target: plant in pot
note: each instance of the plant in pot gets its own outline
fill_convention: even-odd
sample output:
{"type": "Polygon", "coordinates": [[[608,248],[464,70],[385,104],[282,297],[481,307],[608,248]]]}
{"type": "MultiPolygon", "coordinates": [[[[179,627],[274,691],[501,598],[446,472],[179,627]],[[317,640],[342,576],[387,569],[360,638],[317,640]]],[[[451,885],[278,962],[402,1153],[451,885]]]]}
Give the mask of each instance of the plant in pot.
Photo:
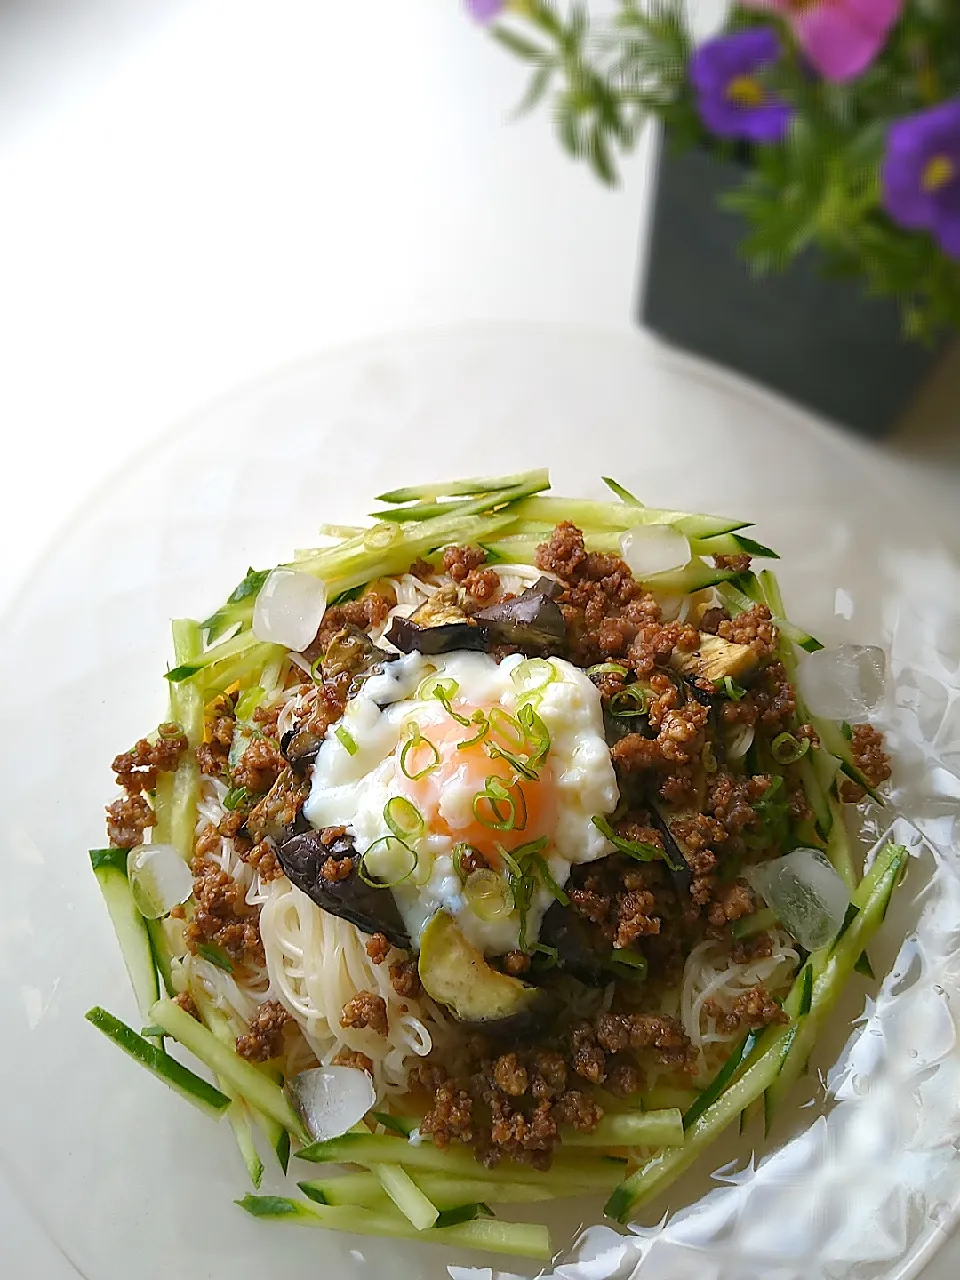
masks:
{"type": "Polygon", "coordinates": [[[548,0],[468,0],[468,6],[505,48],[531,66],[531,80],[521,110],[549,100],[559,142],[606,184],[616,183],[618,158],[631,150],[651,117],[662,124],[652,222],[640,306],[640,319],[671,342],[727,365],[864,434],[880,436],[893,425],[946,343],[960,331],[960,0],[743,0],[731,6],[720,32],[698,43],[683,0],[616,0],[611,14],[592,20],[586,4],[557,5],[548,0]]]}

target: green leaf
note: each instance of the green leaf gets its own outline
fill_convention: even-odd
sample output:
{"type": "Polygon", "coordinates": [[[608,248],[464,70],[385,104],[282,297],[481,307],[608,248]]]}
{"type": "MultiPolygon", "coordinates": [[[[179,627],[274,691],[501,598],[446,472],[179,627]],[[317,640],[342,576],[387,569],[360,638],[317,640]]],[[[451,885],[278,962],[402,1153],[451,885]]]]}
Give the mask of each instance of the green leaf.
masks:
{"type": "Polygon", "coordinates": [[[492,37],[516,56],[524,60],[532,62],[542,62],[550,52],[537,44],[521,36],[512,29],[501,26],[496,26],[491,29],[492,37]]]}
{"type": "Polygon", "coordinates": [[[606,137],[599,122],[593,128],[590,135],[588,147],[588,158],[592,167],[599,178],[608,186],[615,186],[618,181],[617,171],[612,159],[606,137]]]}
{"type": "Polygon", "coordinates": [[[529,85],[523,97],[515,109],[514,116],[520,116],[529,112],[542,100],[547,91],[556,68],[556,64],[549,61],[544,61],[531,78],[529,85]]]}

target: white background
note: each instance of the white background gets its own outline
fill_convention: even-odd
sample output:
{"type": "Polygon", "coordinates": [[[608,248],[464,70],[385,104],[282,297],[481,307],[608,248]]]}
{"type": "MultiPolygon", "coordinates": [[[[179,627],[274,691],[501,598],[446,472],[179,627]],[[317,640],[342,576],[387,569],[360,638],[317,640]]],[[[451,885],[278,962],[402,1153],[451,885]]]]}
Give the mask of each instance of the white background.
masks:
{"type": "MultiPolygon", "coordinates": [[[[374,334],[472,320],[548,321],[624,330],[631,325],[648,182],[645,149],[625,166],[623,185],[611,194],[561,155],[544,115],[515,125],[506,119],[523,86],[523,72],[468,21],[453,0],[0,0],[0,420],[4,465],[0,525],[0,604],[11,600],[35,558],[113,470],[202,403],[278,364],[374,334]]],[[[952,360],[900,431],[890,464],[917,495],[918,519],[933,518],[960,550],[960,360],[952,360]]],[[[35,1234],[21,1209],[0,1190],[0,1259],[13,1258],[12,1280],[73,1274],[35,1234]]],[[[700,11],[709,20],[720,0],[702,0],[700,11]]]]}

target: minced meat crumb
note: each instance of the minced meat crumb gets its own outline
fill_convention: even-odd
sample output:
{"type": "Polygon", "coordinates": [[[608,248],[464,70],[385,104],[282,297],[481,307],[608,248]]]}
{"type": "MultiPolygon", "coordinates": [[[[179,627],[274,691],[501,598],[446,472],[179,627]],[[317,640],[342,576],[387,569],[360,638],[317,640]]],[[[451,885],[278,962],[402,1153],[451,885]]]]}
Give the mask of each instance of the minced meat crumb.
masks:
{"type": "Polygon", "coordinates": [[[470,575],[486,562],[486,553],[482,548],[467,546],[448,546],[443,553],[443,569],[453,581],[459,584],[464,584],[470,575]]]}
{"type": "Polygon", "coordinates": [[[391,944],[384,934],[376,931],[368,940],[365,947],[366,952],[374,964],[378,965],[384,962],[391,949],[391,944]]]}
{"type": "Polygon", "coordinates": [[[139,740],[132,749],[115,757],[111,766],[116,776],[117,784],[130,794],[152,791],[155,787],[158,773],[175,771],[187,746],[187,739],[179,725],[167,723],[159,726],[157,739],[153,744],[144,738],[139,740]]]}
{"type": "Polygon", "coordinates": [[[344,1004],[341,1015],[340,1024],[343,1028],[368,1029],[380,1035],[386,1035],[388,1028],[387,1008],[383,997],[367,991],[359,991],[344,1004]]]}
{"type": "Polygon", "coordinates": [[[262,1004],[249,1024],[248,1031],[236,1039],[236,1051],[241,1057],[253,1062],[263,1062],[281,1055],[283,1051],[283,1030],[292,1017],[278,1001],[268,1000],[262,1004]]]}
{"type": "Polygon", "coordinates": [[[733,618],[720,621],[717,628],[717,633],[720,637],[733,643],[746,645],[752,648],[758,659],[763,661],[771,657],[776,650],[777,644],[777,634],[769,608],[765,605],[757,604],[739,614],[733,618]]]}
{"type": "Polygon", "coordinates": [[[723,886],[716,891],[708,907],[707,916],[710,925],[718,930],[728,923],[752,914],[756,909],[756,899],[748,884],[742,880],[738,880],[731,884],[723,886]]]}
{"type": "Polygon", "coordinates": [[[473,1140],[473,1102],[469,1093],[446,1082],[439,1084],[435,1092],[433,1103],[421,1121],[419,1127],[420,1133],[431,1136],[436,1146],[444,1150],[453,1139],[469,1144],[473,1140]]]}
{"type": "Polygon", "coordinates": [[[771,997],[761,983],[735,998],[729,1011],[724,1010],[714,998],[708,998],[703,1002],[702,1011],[706,1016],[714,1018],[720,1034],[729,1034],[741,1029],[758,1030],[769,1025],[784,1025],[789,1019],[778,1003],[771,997]]]}
{"type": "Polygon", "coordinates": [[[503,957],[503,968],[506,973],[512,976],[519,976],[527,972],[531,966],[531,957],[526,953],[519,950],[512,950],[503,957]]]}
{"type": "Polygon", "coordinates": [[[195,755],[201,772],[210,776],[222,776],[226,774],[229,754],[236,726],[234,701],[227,695],[223,694],[218,696],[206,710],[204,722],[204,740],[196,749],[195,755]]]}
{"type": "Polygon", "coordinates": [[[416,998],[422,990],[416,959],[407,959],[393,962],[389,967],[391,983],[396,993],[403,998],[416,998]]]}
{"type": "Polygon", "coordinates": [[[343,881],[351,875],[354,865],[354,859],[348,855],[341,858],[331,857],[325,859],[320,868],[320,876],[325,880],[332,883],[343,881]]]}
{"type": "Polygon", "coordinates": [[[234,771],[232,780],[235,787],[243,787],[250,793],[258,795],[266,793],[276,782],[286,763],[275,740],[267,737],[259,737],[253,739],[243,752],[234,771]]]}
{"type": "Polygon", "coordinates": [[[264,966],[265,956],[258,926],[259,908],[246,903],[244,887],[214,863],[198,855],[193,861],[195,911],[186,928],[187,946],[195,955],[202,945],[212,945],[221,949],[237,965],[264,966]]]}
{"type": "Polygon", "coordinates": [[[153,826],[155,820],[154,813],[147,799],[141,795],[126,795],[106,806],[108,838],[112,846],[130,849],[142,843],[144,832],[153,826]]]}
{"type": "MultiPolygon", "coordinates": [[[[883,735],[870,724],[860,724],[852,727],[851,748],[854,761],[872,788],[891,778],[890,760],[884,749],[883,735]]],[[[859,785],[849,780],[844,780],[841,790],[841,798],[847,803],[855,803],[862,799],[866,793],[859,785]]]]}
{"type": "Polygon", "coordinates": [[[174,997],[174,1003],[190,1015],[194,1020],[200,1021],[200,1015],[194,1000],[189,991],[182,991],[174,997]]]}
{"type": "Polygon", "coordinates": [[[715,566],[719,569],[732,570],[737,573],[743,573],[750,569],[752,559],[750,555],[744,554],[735,554],[727,555],[722,554],[714,556],[715,566]]]}
{"type": "Polygon", "coordinates": [[[373,1074],[373,1061],[364,1053],[343,1048],[331,1059],[331,1065],[349,1067],[364,1070],[371,1075],[373,1074]]]}
{"type": "Polygon", "coordinates": [[[381,586],[376,588],[370,587],[358,598],[328,607],[324,615],[317,635],[303,652],[305,660],[312,663],[324,654],[334,636],[346,627],[351,626],[366,631],[382,626],[397,600],[391,588],[381,586]]]}
{"type": "Polygon", "coordinates": [[[753,937],[737,941],[731,948],[730,955],[734,963],[742,964],[751,963],[757,960],[768,958],[773,955],[773,939],[768,933],[760,933],[753,937]]]}

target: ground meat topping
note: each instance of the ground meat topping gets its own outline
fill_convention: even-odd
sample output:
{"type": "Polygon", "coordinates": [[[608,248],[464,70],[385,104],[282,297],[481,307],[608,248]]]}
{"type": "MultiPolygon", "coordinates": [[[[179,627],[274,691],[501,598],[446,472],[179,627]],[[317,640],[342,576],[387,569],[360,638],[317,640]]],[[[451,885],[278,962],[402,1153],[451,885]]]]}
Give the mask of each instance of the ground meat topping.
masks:
{"type": "Polygon", "coordinates": [[[236,726],[234,702],[228,695],[219,695],[206,710],[204,725],[204,740],[196,749],[195,755],[201,772],[210,776],[221,776],[226,774],[230,749],[236,726]]]}
{"type": "MultiPolygon", "coordinates": [[[[884,750],[884,742],[883,735],[869,723],[852,726],[851,748],[854,761],[870,785],[875,788],[891,777],[890,759],[884,750]]],[[[841,790],[841,798],[847,803],[855,803],[862,799],[866,793],[859,785],[849,780],[844,780],[841,790]]]]}
{"type": "Polygon", "coordinates": [[[473,1141],[473,1103],[470,1094],[443,1081],[438,1084],[432,1105],[419,1124],[419,1133],[431,1136],[436,1146],[445,1149],[453,1139],[468,1143],[473,1141]]]}
{"type": "Polygon", "coordinates": [[[378,965],[384,962],[391,949],[391,944],[384,934],[376,931],[368,940],[365,947],[367,954],[374,964],[378,965]]]}
{"type": "Polygon", "coordinates": [[[192,996],[189,991],[182,991],[174,997],[174,1003],[186,1012],[197,1021],[201,1021],[198,1009],[192,996]]]}
{"type": "Polygon", "coordinates": [[[714,556],[715,566],[720,569],[731,570],[737,573],[747,572],[751,567],[752,556],[745,554],[735,554],[727,555],[721,554],[714,556]]]}
{"type": "Polygon", "coordinates": [[[344,1048],[339,1051],[331,1061],[331,1065],[351,1067],[364,1070],[371,1075],[373,1074],[373,1062],[366,1054],[344,1048]]]}
{"type": "Polygon", "coordinates": [[[147,799],[141,795],[126,795],[106,806],[108,838],[112,846],[130,849],[142,843],[144,832],[154,825],[154,813],[147,799]]]}
{"type": "Polygon", "coordinates": [[[243,787],[250,793],[259,795],[268,792],[287,765],[275,740],[265,737],[258,737],[253,739],[244,751],[234,771],[232,780],[235,787],[243,787]]]}
{"type": "Polygon", "coordinates": [[[453,581],[459,584],[465,583],[469,575],[486,563],[486,553],[482,548],[467,546],[448,546],[443,553],[443,569],[453,581]]]}
{"type": "Polygon", "coordinates": [[[413,999],[419,996],[423,990],[419,975],[418,964],[416,958],[410,958],[392,963],[389,968],[391,983],[396,993],[403,998],[413,999]]]}
{"type": "Polygon", "coordinates": [[[262,883],[267,883],[282,878],[285,874],[278,858],[275,846],[268,840],[264,840],[253,846],[249,852],[239,854],[243,860],[255,868],[262,883]]]}
{"type": "Polygon", "coordinates": [[[204,945],[217,947],[237,966],[264,966],[265,957],[258,927],[259,907],[246,904],[244,887],[214,863],[199,855],[193,861],[195,911],[186,928],[186,939],[189,950],[196,955],[204,945]]]}
{"type": "Polygon", "coordinates": [[[264,1062],[280,1056],[283,1051],[283,1030],[292,1017],[279,1001],[269,1000],[262,1004],[250,1022],[247,1032],[236,1039],[236,1051],[242,1057],[252,1062],[264,1062]]]}
{"type": "Polygon", "coordinates": [[[763,661],[769,658],[775,653],[778,639],[770,610],[766,605],[757,604],[739,614],[733,618],[720,621],[717,628],[717,634],[730,642],[750,646],[759,660],[763,661]]]}
{"type": "Polygon", "coordinates": [[[339,1024],[345,1028],[368,1029],[380,1035],[386,1035],[388,1028],[387,1008],[383,997],[366,991],[359,991],[344,1004],[339,1024]]]}
{"type": "Polygon", "coordinates": [[[498,1086],[504,1093],[516,1097],[520,1096],[527,1092],[529,1080],[527,1069],[522,1065],[516,1052],[511,1052],[498,1058],[494,1067],[494,1078],[498,1086]]]}
{"type": "Polygon", "coordinates": [[[771,997],[761,983],[735,998],[729,1011],[725,1011],[714,998],[708,998],[703,1002],[702,1010],[705,1015],[716,1020],[717,1029],[724,1035],[741,1029],[758,1030],[769,1025],[782,1025],[788,1022],[788,1018],[779,1004],[771,997]]]}
{"type": "Polygon", "coordinates": [[[158,773],[175,771],[187,746],[187,740],[179,725],[167,723],[159,726],[157,739],[153,744],[144,738],[139,740],[132,749],[115,757],[111,766],[116,776],[117,785],[130,794],[152,791],[155,787],[158,773]]]}
{"type": "Polygon", "coordinates": [[[377,589],[369,588],[357,599],[333,605],[327,608],[316,637],[303,652],[305,660],[312,663],[324,654],[334,636],[346,627],[351,626],[367,631],[382,626],[396,602],[395,594],[388,588],[382,587],[377,589]]]}

